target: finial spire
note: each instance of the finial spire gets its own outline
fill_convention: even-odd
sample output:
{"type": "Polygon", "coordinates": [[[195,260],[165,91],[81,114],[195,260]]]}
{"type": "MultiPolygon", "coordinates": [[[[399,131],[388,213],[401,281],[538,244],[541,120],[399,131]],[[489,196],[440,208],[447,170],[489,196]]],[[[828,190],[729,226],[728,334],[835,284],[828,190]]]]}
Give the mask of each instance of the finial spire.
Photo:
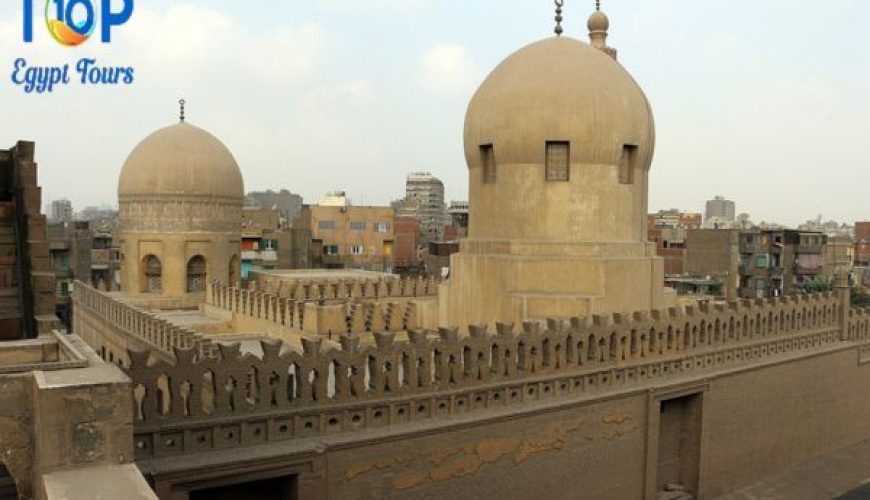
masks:
{"type": "Polygon", "coordinates": [[[185,106],[186,102],[184,99],[180,99],[178,102],[180,109],[180,121],[183,122],[185,121],[185,106]]]}
{"type": "Polygon", "coordinates": [[[589,30],[590,44],[594,47],[604,52],[616,60],[616,50],[607,45],[607,41],[609,25],[609,21],[605,13],[600,10],[600,0],[595,0],[595,10],[589,18],[587,25],[589,30]]]}
{"type": "Polygon", "coordinates": [[[556,24],[554,31],[557,36],[561,36],[563,32],[563,27],[562,29],[561,22],[563,21],[562,12],[562,8],[564,5],[564,0],[554,0],[556,7],[556,14],[555,18],[556,24]]]}

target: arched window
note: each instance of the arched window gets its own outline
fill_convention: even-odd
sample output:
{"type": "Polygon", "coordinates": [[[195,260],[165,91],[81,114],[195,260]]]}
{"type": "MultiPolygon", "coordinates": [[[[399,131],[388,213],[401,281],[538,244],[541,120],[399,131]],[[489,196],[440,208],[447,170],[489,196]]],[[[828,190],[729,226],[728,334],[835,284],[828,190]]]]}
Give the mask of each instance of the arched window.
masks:
{"type": "Polygon", "coordinates": [[[190,293],[201,292],[205,290],[206,282],[206,261],[202,256],[198,255],[190,259],[187,264],[187,292],[190,293]]]}
{"type": "Polygon", "coordinates": [[[144,278],[142,286],[143,292],[152,293],[158,293],[162,292],[162,267],[161,262],[155,255],[147,255],[143,260],[143,270],[144,278]]]}
{"type": "Polygon", "coordinates": [[[233,255],[230,260],[229,265],[229,270],[228,277],[230,286],[237,286],[239,282],[239,276],[240,268],[239,259],[238,255],[233,255]]]}

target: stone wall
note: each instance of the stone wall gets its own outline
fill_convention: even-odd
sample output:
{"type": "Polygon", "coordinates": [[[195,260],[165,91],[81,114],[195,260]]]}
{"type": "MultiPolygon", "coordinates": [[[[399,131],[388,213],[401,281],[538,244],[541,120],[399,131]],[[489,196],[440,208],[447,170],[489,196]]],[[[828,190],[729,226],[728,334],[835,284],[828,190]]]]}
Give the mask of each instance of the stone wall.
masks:
{"type": "MultiPolygon", "coordinates": [[[[632,313],[524,323],[520,329],[500,323],[493,333],[482,327],[407,330],[408,341],[379,324],[370,331],[375,344],[366,345],[359,334],[342,334],[338,345],[318,335],[298,337],[300,344],[266,340],[244,355],[239,344],[219,344],[213,352],[168,339],[133,344],[123,364],[134,381],[135,458],[162,498],[186,498],[184,491],[202,485],[297,473],[300,496],[307,498],[428,498],[467,497],[482,491],[509,497],[546,493],[553,498],[656,498],[659,471],[662,410],[667,402],[690,396],[695,402],[697,445],[683,460],[693,465],[683,482],[708,499],[793,464],[870,437],[870,426],[858,421],[867,410],[862,393],[870,359],[870,311],[849,308],[847,288],[836,292],[632,313]]],[[[260,321],[307,321],[329,307],[307,302],[286,308],[293,301],[218,285],[207,292],[213,307],[241,312],[260,321]]],[[[128,312],[112,313],[111,298],[94,290],[112,326],[126,325],[123,336],[141,340],[155,327],[129,328],[128,312]]]]}
{"type": "Polygon", "coordinates": [[[72,294],[74,306],[73,313],[73,328],[103,359],[126,366],[130,361],[126,351],[133,349],[153,349],[156,355],[165,357],[175,348],[195,348],[202,356],[211,356],[216,354],[216,348],[212,342],[199,333],[187,328],[174,325],[150,312],[129,303],[122,302],[81,282],[76,282],[72,294]]]}
{"type": "MultiPolygon", "coordinates": [[[[15,357],[15,365],[0,361],[0,460],[14,479],[20,498],[49,498],[43,487],[43,478],[55,472],[73,471],[110,464],[129,464],[133,461],[132,436],[132,395],[130,381],[117,367],[104,363],[76,336],[55,334],[38,339],[0,345],[0,353],[12,349],[17,353],[24,352],[27,344],[34,343],[36,348],[31,350],[26,359],[15,357]],[[42,356],[33,356],[38,351],[42,356]]],[[[145,495],[130,498],[149,498],[145,495]]]]}
{"type": "Polygon", "coordinates": [[[0,317],[0,340],[12,340],[22,338],[35,338],[40,334],[47,334],[57,327],[59,322],[55,314],[55,274],[49,270],[49,245],[46,235],[46,218],[41,213],[41,189],[37,181],[37,164],[34,160],[35,143],[21,140],[11,150],[0,150],[0,245],[0,317]]]}
{"type": "MultiPolygon", "coordinates": [[[[233,315],[233,322],[237,330],[249,331],[256,328],[272,334],[315,334],[330,337],[346,333],[362,334],[386,330],[396,332],[422,327],[418,302],[410,295],[404,301],[401,296],[394,301],[390,299],[390,289],[387,285],[371,286],[372,295],[361,295],[359,300],[352,300],[353,295],[344,295],[342,299],[331,293],[328,299],[315,300],[308,298],[286,298],[268,293],[226,286],[219,283],[211,283],[207,291],[206,310],[230,311],[233,315]]],[[[417,280],[402,281],[409,285],[406,289],[410,294],[417,280]]],[[[304,297],[312,297],[310,288],[304,292],[304,297]]],[[[420,281],[427,288],[430,282],[420,281]]],[[[322,294],[322,289],[318,289],[318,294],[322,294]]],[[[348,287],[347,292],[354,288],[348,287]]]]}
{"type": "Polygon", "coordinates": [[[428,278],[396,277],[388,275],[378,279],[337,279],[315,280],[288,280],[280,276],[256,273],[256,286],[258,291],[282,298],[295,300],[299,302],[314,301],[336,301],[341,302],[353,299],[364,299],[371,300],[406,297],[437,297],[439,281],[432,277],[428,278]]]}
{"type": "Polygon", "coordinates": [[[685,396],[698,397],[700,415],[692,490],[709,499],[808,459],[870,437],[869,400],[863,395],[870,381],[870,310],[838,311],[843,297],[827,295],[736,303],[721,308],[673,310],[527,326],[520,332],[502,324],[494,335],[474,327],[464,336],[453,330],[415,333],[409,343],[394,341],[389,334],[379,334],[377,347],[361,348],[347,336],[340,351],[324,348],[318,339],[306,340],[303,353],[281,351],[279,344],[263,343],[264,357],[241,356],[237,348],[225,345],[218,360],[197,360],[191,353],[179,351],[176,363],[146,366],[143,352],[136,356],[130,373],[147,395],[137,401],[136,447],[139,466],[154,479],[157,491],[181,493],[171,485],[194,484],[220,465],[224,479],[234,471],[265,475],[291,471],[299,475],[300,493],[307,498],[403,499],[493,497],[516,498],[545,494],[550,499],[654,499],[658,490],[657,469],[662,405],[685,396]],[[172,380],[195,381],[184,390],[172,380]],[[205,391],[199,380],[218,381],[205,391]],[[632,332],[638,332],[636,348],[632,348],[632,332]],[[168,396],[168,403],[147,394],[168,396]]]}
{"type": "MultiPolygon", "coordinates": [[[[840,344],[846,335],[839,321],[840,296],[829,293],[813,296],[735,303],[725,306],[663,310],[650,313],[576,318],[569,322],[527,323],[520,332],[502,323],[493,335],[481,327],[471,327],[466,335],[445,327],[437,332],[412,330],[408,342],[395,341],[395,332],[375,332],[375,345],[361,347],[358,335],[342,335],[340,349],[324,346],[322,337],[302,337],[303,352],[284,348],[278,340],[261,342],[262,356],[242,355],[238,345],[220,345],[218,358],[203,357],[190,348],[175,348],[176,361],[148,363],[148,352],[131,352],[131,375],[144,390],[137,403],[139,428],[147,430],[140,453],[160,455],[161,448],[151,448],[149,434],[172,422],[195,426],[221,417],[267,415],[261,423],[291,437],[347,432],[445,417],[539,399],[585,397],[650,384],[662,384],[689,376],[771,362],[840,344]]],[[[865,328],[869,316],[856,310],[853,320],[865,328]]]]}

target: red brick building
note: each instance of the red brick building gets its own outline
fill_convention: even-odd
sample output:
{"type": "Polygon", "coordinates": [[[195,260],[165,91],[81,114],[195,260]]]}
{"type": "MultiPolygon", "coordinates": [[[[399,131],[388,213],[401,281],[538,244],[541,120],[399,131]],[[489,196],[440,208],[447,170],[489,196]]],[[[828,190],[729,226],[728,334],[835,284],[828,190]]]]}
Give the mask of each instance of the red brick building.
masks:
{"type": "Polygon", "coordinates": [[[856,266],[865,267],[870,267],[870,221],[855,222],[855,230],[854,243],[855,247],[854,252],[854,261],[856,266]]]}
{"type": "Polygon", "coordinates": [[[420,258],[418,254],[418,247],[420,239],[421,222],[416,217],[396,216],[394,220],[395,253],[394,256],[395,268],[417,268],[420,264],[420,258]]]}

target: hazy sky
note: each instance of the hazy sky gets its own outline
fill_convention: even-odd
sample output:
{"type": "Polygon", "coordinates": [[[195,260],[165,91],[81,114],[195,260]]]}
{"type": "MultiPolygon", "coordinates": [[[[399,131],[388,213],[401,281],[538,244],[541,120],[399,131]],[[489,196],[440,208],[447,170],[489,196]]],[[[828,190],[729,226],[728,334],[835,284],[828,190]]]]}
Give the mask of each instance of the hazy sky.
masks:
{"type": "MultiPolygon", "coordinates": [[[[43,0],[36,0],[35,43],[22,43],[22,0],[1,0],[0,11],[0,146],[9,147],[18,139],[36,140],[44,200],[69,197],[76,207],[116,202],[117,176],[125,158],[138,141],[155,129],[177,122],[177,98],[185,97],[189,121],[214,133],[230,148],[241,166],[247,189],[286,188],[313,202],[327,190],[345,189],[356,203],[385,203],[404,194],[404,176],[410,171],[430,171],[446,183],[449,199],[467,199],[467,176],[461,141],[464,113],[472,92],[490,70],[511,52],[552,33],[553,6],[550,0],[138,0],[131,22],[113,31],[111,45],[93,39],[78,48],[63,48],[50,38],[42,23],[43,0]],[[33,65],[73,63],[83,57],[95,57],[102,66],[134,66],[135,82],[130,86],[102,87],[62,86],[50,94],[26,94],[10,80],[14,59],[23,56],[33,65]]],[[[754,219],[795,224],[819,214],[844,222],[870,218],[870,2],[863,0],[603,0],[603,8],[611,19],[610,43],[620,50],[620,60],[641,84],[653,105],[657,126],[657,146],[651,179],[650,210],[669,207],[701,211],[704,200],[720,193],[736,201],[738,212],[749,212],[754,219]]],[[[565,0],[566,35],[586,40],[585,23],[594,1],[565,0]]]]}

